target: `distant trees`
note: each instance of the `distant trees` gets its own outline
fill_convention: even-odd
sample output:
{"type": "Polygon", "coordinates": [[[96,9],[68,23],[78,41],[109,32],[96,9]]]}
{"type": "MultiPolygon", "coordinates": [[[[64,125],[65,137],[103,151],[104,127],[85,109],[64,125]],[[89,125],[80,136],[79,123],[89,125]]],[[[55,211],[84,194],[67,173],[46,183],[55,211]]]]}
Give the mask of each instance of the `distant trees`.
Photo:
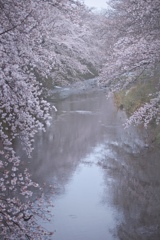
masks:
{"type": "Polygon", "coordinates": [[[49,112],[51,106],[42,98],[42,94],[41,84],[36,80],[35,72],[46,79],[50,76],[61,84],[66,80],[67,76],[70,72],[73,76],[78,72],[82,73],[90,71],[88,65],[92,64],[95,68],[99,63],[100,57],[95,57],[99,55],[98,46],[92,38],[93,32],[89,25],[81,18],[90,12],[78,1],[70,0],[30,0],[26,1],[22,0],[0,0],[0,69],[0,130],[0,233],[1,237],[5,239],[43,239],[47,232],[38,226],[36,220],[36,215],[44,216],[39,211],[43,202],[41,198],[38,202],[34,203],[33,189],[38,187],[37,183],[32,182],[28,171],[21,166],[21,160],[16,154],[14,147],[14,143],[15,139],[19,138],[26,153],[30,156],[35,133],[40,130],[44,130],[46,122],[50,120],[49,112]],[[32,207],[37,204],[36,208],[32,207]]]}
{"type": "MultiPolygon", "coordinates": [[[[103,79],[102,81],[113,89],[118,89],[126,87],[136,81],[143,72],[153,75],[156,67],[160,60],[160,2],[156,0],[117,0],[115,1],[110,1],[110,6],[113,8],[110,12],[106,14],[106,29],[108,29],[106,36],[110,41],[107,46],[108,50],[107,60],[102,72],[103,79]]],[[[154,117],[159,124],[159,102],[160,94],[158,90],[152,101],[136,112],[129,122],[137,123],[144,122],[146,126],[154,117]]]]}

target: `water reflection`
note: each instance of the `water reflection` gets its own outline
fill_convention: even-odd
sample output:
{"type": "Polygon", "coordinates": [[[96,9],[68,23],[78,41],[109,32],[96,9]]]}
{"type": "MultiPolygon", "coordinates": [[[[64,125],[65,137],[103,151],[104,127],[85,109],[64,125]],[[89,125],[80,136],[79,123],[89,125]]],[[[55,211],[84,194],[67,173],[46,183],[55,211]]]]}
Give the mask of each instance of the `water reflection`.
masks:
{"type": "Polygon", "coordinates": [[[117,239],[116,236],[114,238],[113,233],[114,229],[113,228],[117,223],[114,213],[114,208],[108,205],[104,208],[100,201],[103,193],[103,177],[101,170],[95,166],[81,166],[75,173],[72,180],[71,184],[67,187],[67,191],[64,197],[55,202],[55,206],[54,211],[55,217],[53,223],[53,225],[56,230],[54,237],[55,240],[62,239],[60,240],[73,239],[77,240],[80,239],[90,239],[94,240],[101,239],[110,239],[117,239]]]}
{"type": "Polygon", "coordinates": [[[29,167],[34,179],[41,184],[46,183],[45,188],[46,195],[51,195],[48,185],[53,184],[55,189],[54,193],[51,197],[55,205],[53,210],[54,216],[50,224],[43,223],[45,227],[56,232],[52,239],[59,240],[80,240],[84,239],[91,240],[136,240],[156,240],[160,239],[159,226],[160,221],[159,180],[159,172],[160,166],[158,158],[158,152],[147,152],[144,141],[145,133],[142,129],[138,129],[131,127],[125,131],[122,125],[126,119],[125,113],[116,109],[112,99],[107,100],[105,95],[102,92],[79,95],[73,95],[63,100],[56,101],[57,114],[53,116],[53,121],[44,134],[39,134],[36,139],[34,152],[29,167]]]}
{"type": "MultiPolygon", "coordinates": [[[[105,178],[106,184],[108,181],[108,175],[115,181],[110,183],[110,187],[112,194],[112,204],[118,209],[122,210],[123,212],[124,219],[118,228],[118,235],[119,239],[127,240],[131,239],[150,240],[156,240],[160,239],[160,183],[159,174],[160,168],[160,164],[159,157],[160,151],[153,149],[153,151],[148,150],[142,151],[140,155],[127,154],[123,154],[123,161],[126,165],[121,166],[120,162],[114,161],[106,161],[103,166],[105,169],[105,178]]],[[[104,197],[104,203],[108,196],[106,194],[104,197]]],[[[118,157],[121,161],[122,156],[118,157]]]]}

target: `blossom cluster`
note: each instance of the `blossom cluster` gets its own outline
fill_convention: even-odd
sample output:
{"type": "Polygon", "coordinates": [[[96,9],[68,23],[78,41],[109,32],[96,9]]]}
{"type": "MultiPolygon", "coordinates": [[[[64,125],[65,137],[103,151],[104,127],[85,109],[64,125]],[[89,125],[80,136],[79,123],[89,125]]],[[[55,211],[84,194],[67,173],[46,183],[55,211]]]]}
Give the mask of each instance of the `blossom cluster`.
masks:
{"type": "MultiPolygon", "coordinates": [[[[105,33],[107,50],[106,62],[102,71],[102,83],[110,87],[110,90],[116,90],[132,86],[139,78],[142,74],[146,73],[153,76],[156,68],[159,63],[160,59],[160,1],[158,0],[121,0],[119,1],[110,1],[111,10],[106,15],[106,31],[104,25],[103,28],[105,33]],[[107,39],[110,40],[107,45],[107,39]]],[[[158,104],[159,100],[159,93],[157,93],[157,97],[143,107],[138,110],[128,122],[133,122],[137,123],[144,122],[145,127],[154,117],[159,124],[159,108],[158,104]]]]}
{"type": "Polygon", "coordinates": [[[45,216],[41,209],[43,203],[43,196],[37,200],[33,193],[41,190],[39,186],[31,180],[31,177],[26,169],[21,165],[21,159],[17,156],[14,145],[17,140],[20,140],[22,146],[29,158],[33,148],[34,137],[37,131],[45,130],[45,125],[50,119],[50,105],[42,96],[42,87],[35,74],[36,72],[46,80],[49,76],[62,82],[71,71],[73,75],[77,72],[82,73],[89,71],[87,64],[95,66],[100,62],[100,58],[98,54],[98,45],[94,43],[94,39],[92,39],[93,31],[90,24],[85,24],[85,20],[89,14],[82,3],[72,0],[50,0],[46,1],[42,0],[0,0],[0,61],[0,128],[0,233],[0,237],[7,239],[44,239],[47,233],[44,229],[38,226],[36,220],[37,216],[44,218],[45,216]]]}

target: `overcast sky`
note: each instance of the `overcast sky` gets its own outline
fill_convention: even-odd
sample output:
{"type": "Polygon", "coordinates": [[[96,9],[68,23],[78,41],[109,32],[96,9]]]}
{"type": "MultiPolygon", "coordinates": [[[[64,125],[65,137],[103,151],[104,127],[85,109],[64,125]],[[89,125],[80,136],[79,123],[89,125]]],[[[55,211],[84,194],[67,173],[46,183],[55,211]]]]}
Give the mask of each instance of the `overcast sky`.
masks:
{"type": "Polygon", "coordinates": [[[106,1],[108,0],[83,0],[85,4],[89,7],[94,7],[99,10],[103,8],[106,8],[107,6],[106,1]]]}

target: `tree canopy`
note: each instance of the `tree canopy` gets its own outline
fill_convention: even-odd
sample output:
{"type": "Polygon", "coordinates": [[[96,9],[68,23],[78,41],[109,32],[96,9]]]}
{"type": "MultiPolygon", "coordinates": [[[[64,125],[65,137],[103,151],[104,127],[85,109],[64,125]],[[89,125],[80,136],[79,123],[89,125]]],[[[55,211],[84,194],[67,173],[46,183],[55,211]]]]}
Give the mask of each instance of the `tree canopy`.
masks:
{"type": "Polygon", "coordinates": [[[45,125],[50,119],[50,104],[42,98],[42,84],[37,80],[35,72],[45,79],[49,77],[53,78],[53,83],[57,81],[61,84],[66,80],[69,73],[74,76],[78,73],[90,72],[89,65],[96,67],[100,61],[98,46],[92,39],[93,31],[86,19],[91,14],[81,2],[72,0],[30,0],[26,1],[22,0],[18,1],[14,0],[0,0],[0,60],[0,85],[1,89],[0,94],[0,116],[1,120],[0,125],[0,224],[1,236],[8,239],[32,239],[44,239],[44,235],[48,233],[37,225],[36,216],[40,214],[42,218],[45,216],[38,211],[43,203],[42,198],[34,202],[33,189],[39,186],[32,181],[28,171],[21,166],[21,160],[17,155],[14,148],[14,142],[19,139],[28,156],[32,153],[34,137],[37,131],[45,130],[45,125]],[[92,44],[92,48],[87,46],[92,44]],[[39,205],[35,208],[35,204],[39,205]]]}
{"type": "MultiPolygon", "coordinates": [[[[21,159],[17,156],[14,146],[15,141],[19,138],[25,152],[29,157],[33,149],[34,136],[38,131],[45,130],[45,126],[50,120],[50,104],[42,97],[42,83],[50,78],[53,84],[65,85],[80,78],[87,73],[94,76],[93,69],[99,72],[102,67],[100,83],[108,87],[112,92],[129,86],[135,83],[144,72],[152,76],[159,66],[160,58],[160,0],[117,0],[108,2],[110,9],[99,13],[94,13],[80,1],[72,0],[0,0],[0,89],[0,186],[0,224],[1,236],[5,239],[37,239],[43,239],[47,232],[37,224],[36,217],[43,202],[43,198],[35,199],[33,193],[35,188],[39,191],[40,187],[32,181],[28,172],[21,164],[21,159]],[[36,75],[37,73],[43,81],[39,81],[36,75]]],[[[157,83],[156,90],[149,102],[136,111],[128,120],[128,124],[133,123],[137,124],[142,123],[146,126],[154,119],[160,123],[160,89],[157,83]]],[[[42,212],[41,217],[45,217],[42,212]]]]}
{"type": "MultiPolygon", "coordinates": [[[[110,1],[111,10],[107,12],[105,18],[106,26],[103,24],[103,31],[106,37],[107,55],[107,59],[104,67],[102,71],[102,82],[113,90],[115,90],[128,87],[136,82],[142,74],[146,73],[152,76],[159,65],[160,59],[160,2],[157,0],[117,0],[115,1],[110,1]]],[[[156,122],[159,123],[159,115],[160,111],[159,106],[160,91],[157,85],[157,91],[152,98],[150,102],[141,107],[130,119],[128,123],[134,123],[138,124],[143,122],[145,126],[153,119],[156,119],[156,122]]]]}

